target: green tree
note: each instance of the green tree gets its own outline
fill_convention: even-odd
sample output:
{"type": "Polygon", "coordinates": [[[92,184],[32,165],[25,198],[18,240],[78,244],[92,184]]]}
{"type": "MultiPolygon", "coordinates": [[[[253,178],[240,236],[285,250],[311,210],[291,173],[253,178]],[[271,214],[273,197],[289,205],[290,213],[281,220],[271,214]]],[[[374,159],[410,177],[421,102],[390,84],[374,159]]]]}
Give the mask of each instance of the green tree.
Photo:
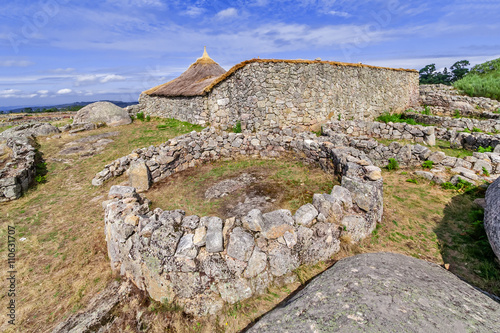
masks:
{"type": "Polygon", "coordinates": [[[435,63],[427,65],[419,71],[420,77],[420,83],[423,84],[431,84],[435,83],[436,77],[436,72],[435,63]]]}
{"type": "Polygon", "coordinates": [[[467,60],[463,60],[456,62],[450,67],[452,74],[452,80],[450,81],[454,82],[459,80],[463,78],[469,71],[468,66],[470,66],[470,62],[467,60]]]}

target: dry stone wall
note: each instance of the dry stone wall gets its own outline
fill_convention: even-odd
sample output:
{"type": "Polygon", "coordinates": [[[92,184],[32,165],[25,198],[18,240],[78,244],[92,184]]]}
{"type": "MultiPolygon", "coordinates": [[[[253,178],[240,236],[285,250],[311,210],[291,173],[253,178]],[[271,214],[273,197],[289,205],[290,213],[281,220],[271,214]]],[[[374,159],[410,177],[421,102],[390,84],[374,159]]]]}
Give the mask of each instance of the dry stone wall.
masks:
{"type": "Polygon", "coordinates": [[[486,119],[484,120],[472,118],[455,118],[439,116],[435,116],[419,114],[417,113],[408,112],[404,114],[406,118],[414,119],[417,122],[425,124],[433,125],[452,130],[460,131],[467,130],[471,131],[475,128],[477,128],[484,132],[500,132],[500,120],[494,119],[486,119]]]}
{"type": "Polygon", "coordinates": [[[463,159],[450,156],[447,156],[444,152],[434,151],[425,146],[418,144],[413,145],[409,144],[402,144],[398,142],[393,142],[387,145],[382,144],[371,138],[361,136],[356,138],[343,134],[335,133],[328,129],[326,124],[324,127],[324,133],[335,146],[346,146],[355,148],[365,153],[374,164],[380,167],[386,166],[391,158],[396,159],[401,166],[421,166],[423,162],[428,160],[433,162],[433,168],[429,171],[416,171],[417,175],[424,177],[437,183],[449,182],[456,184],[459,178],[472,183],[477,183],[484,180],[491,181],[500,176],[500,154],[493,152],[482,153],[474,152],[472,156],[467,156],[463,159]]]}
{"type": "Polygon", "coordinates": [[[331,119],[363,119],[370,120],[387,111],[400,112],[418,105],[418,75],[416,71],[379,68],[361,65],[337,64],[325,62],[251,61],[237,69],[209,90],[205,96],[191,97],[153,97],[141,94],[139,108],[133,111],[141,110],[152,116],[177,119],[203,125],[207,123],[225,130],[234,127],[237,122],[241,122],[242,128],[257,131],[274,127],[305,126],[313,126],[331,119]]]}
{"type": "Polygon", "coordinates": [[[331,121],[327,123],[322,127],[323,129],[333,133],[341,133],[350,135],[354,137],[364,136],[395,140],[407,140],[432,146],[435,145],[435,136],[434,127],[429,127],[418,125],[411,125],[404,123],[386,123],[357,120],[358,121],[331,121]]]}
{"type": "Polygon", "coordinates": [[[237,121],[241,121],[242,129],[257,130],[278,125],[282,127],[295,125],[310,126],[332,119],[365,119],[370,120],[386,111],[403,111],[418,104],[418,73],[411,71],[400,71],[388,69],[335,65],[324,63],[253,62],[238,70],[214,87],[208,96],[208,107],[210,111],[210,123],[225,129],[233,127],[237,121]]]}
{"type": "MultiPolygon", "coordinates": [[[[5,146],[9,148],[11,151],[12,156],[0,171],[0,202],[11,201],[19,198],[28,188],[34,179],[35,175],[36,165],[35,166],[36,145],[33,136],[13,136],[7,139],[5,146]]],[[[0,151],[3,150],[1,143],[0,145],[0,151]]],[[[3,154],[0,152],[0,157],[3,154]]]]}
{"type": "Polygon", "coordinates": [[[429,106],[432,112],[446,115],[453,116],[457,110],[463,116],[484,116],[484,113],[488,113],[492,117],[499,117],[493,113],[500,108],[500,102],[498,101],[483,97],[472,97],[461,95],[459,91],[453,87],[440,84],[436,85],[420,85],[420,104],[429,106]]]}
{"type": "Polygon", "coordinates": [[[335,186],[330,194],[314,194],[312,203],[305,204],[292,215],[290,211],[282,209],[266,213],[256,209],[250,210],[244,217],[223,220],[214,216],[187,216],[183,210],[165,211],[158,208],[153,211],[149,210],[149,200],[143,195],[137,194],[135,187],[111,186],[109,200],[102,203],[105,210],[105,230],[109,256],[113,270],[131,279],[140,289],[145,290],[156,300],[174,301],[183,306],[186,312],[196,315],[214,314],[221,310],[224,303],[234,303],[265,291],[271,283],[279,285],[294,278],[293,270],[303,264],[311,264],[328,258],[339,250],[341,236],[348,235],[352,241],[358,241],[370,234],[380,220],[383,212],[382,181],[380,169],[372,164],[365,154],[350,147],[336,147],[325,137],[318,138],[310,133],[296,133],[291,129],[235,134],[206,129],[200,133],[193,132],[171,140],[159,146],[138,150],[108,165],[93,180],[93,185],[99,185],[105,180],[123,173],[129,168],[132,161],[145,161],[154,182],[170,174],[196,165],[205,161],[238,155],[257,156],[265,158],[293,154],[309,162],[318,163],[326,170],[342,176],[341,186],[335,186]]]}
{"type": "Polygon", "coordinates": [[[142,93],[139,98],[139,104],[133,108],[133,113],[144,112],[144,114],[154,117],[167,118],[174,118],[182,121],[186,121],[193,124],[206,125],[209,120],[209,111],[206,106],[206,96],[182,97],[171,97],[167,98],[150,96],[146,94],[142,93]]]}

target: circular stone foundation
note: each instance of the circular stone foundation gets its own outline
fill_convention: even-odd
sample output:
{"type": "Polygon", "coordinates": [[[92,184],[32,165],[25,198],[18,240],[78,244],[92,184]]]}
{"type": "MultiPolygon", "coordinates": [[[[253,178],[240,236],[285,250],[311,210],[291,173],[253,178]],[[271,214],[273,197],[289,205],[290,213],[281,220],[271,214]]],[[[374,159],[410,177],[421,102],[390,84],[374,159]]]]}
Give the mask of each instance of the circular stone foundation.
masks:
{"type": "MultiPolygon", "coordinates": [[[[335,185],[325,193],[314,193],[311,202],[300,205],[293,215],[287,208],[266,212],[254,207],[241,217],[221,218],[213,215],[203,216],[189,215],[183,210],[149,209],[151,201],[145,197],[149,194],[138,194],[134,187],[112,186],[109,193],[109,200],[103,203],[105,210],[105,230],[109,256],[113,270],[127,277],[142,290],[147,290],[151,297],[157,300],[178,303],[188,313],[195,315],[215,314],[222,309],[224,303],[233,303],[264,292],[270,284],[280,285],[295,279],[294,270],[301,265],[309,265],[329,258],[340,249],[340,237],[345,236],[356,242],[370,234],[382,215],[382,181],[379,168],[373,166],[364,153],[350,147],[336,147],[328,141],[328,137],[317,137],[310,133],[298,132],[288,129],[256,133],[234,134],[207,129],[199,133],[194,132],[171,140],[159,146],[138,150],[110,164],[94,178],[93,183],[98,184],[127,170],[132,161],[146,165],[146,180],[160,181],[173,174],[213,160],[244,155],[251,158],[278,158],[292,155],[306,162],[320,165],[325,172],[334,173],[341,179],[341,185],[335,185]]],[[[221,195],[232,183],[228,182],[213,190],[209,196],[221,195]]],[[[247,181],[255,176],[247,174],[241,181],[247,181]]]]}

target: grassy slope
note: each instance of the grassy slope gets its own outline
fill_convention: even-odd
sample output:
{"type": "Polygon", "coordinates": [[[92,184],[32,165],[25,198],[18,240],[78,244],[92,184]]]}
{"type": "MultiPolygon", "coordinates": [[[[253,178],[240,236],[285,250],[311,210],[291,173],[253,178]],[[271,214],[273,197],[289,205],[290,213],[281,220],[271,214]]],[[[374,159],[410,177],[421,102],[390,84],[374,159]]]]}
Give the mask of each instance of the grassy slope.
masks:
{"type": "Polygon", "coordinates": [[[470,96],[479,97],[485,97],[498,100],[500,101],[500,58],[475,66],[464,78],[463,78],[452,85],[470,96]]]}
{"type": "MultiPolygon", "coordinates": [[[[105,128],[70,138],[65,136],[60,140],[40,141],[45,158],[55,157],[64,143],[86,135],[118,130],[122,133],[102,154],[70,164],[48,160],[48,183],[38,185],[17,201],[0,204],[0,256],[6,256],[6,225],[16,225],[17,238],[26,237],[25,242],[18,242],[17,262],[18,290],[17,307],[18,325],[14,328],[0,325],[0,330],[23,332],[46,332],[70,314],[85,306],[112,278],[109,267],[103,229],[103,214],[100,204],[111,185],[119,183],[121,179],[110,181],[101,188],[91,187],[90,180],[104,165],[136,148],[160,143],[183,132],[190,132],[192,127],[172,122],[162,131],[156,129],[156,121],[148,123],[138,123],[116,128],[105,128]]],[[[334,260],[362,252],[392,251],[413,256],[441,264],[450,264],[450,270],[483,288],[499,295],[500,269],[484,246],[474,226],[477,216],[469,216],[470,211],[476,209],[472,201],[474,197],[460,192],[445,190],[422,180],[417,184],[405,182],[410,176],[401,171],[383,173],[385,183],[384,214],[383,221],[371,237],[358,246],[351,247],[344,244],[341,252],[335,256],[334,260]]],[[[184,316],[174,309],[150,301],[125,304],[119,316],[125,320],[117,322],[116,331],[134,331],[135,312],[143,309],[143,321],[152,333],[166,330],[206,332],[223,331],[233,332],[241,329],[273,306],[301,284],[296,283],[280,288],[271,288],[267,294],[230,306],[217,319],[201,320],[184,316]]],[[[298,269],[297,273],[303,282],[328,267],[334,261],[298,269]]],[[[6,303],[6,295],[2,294],[1,305],[6,303]]],[[[6,270],[2,270],[0,277],[4,281],[6,270]]]]}

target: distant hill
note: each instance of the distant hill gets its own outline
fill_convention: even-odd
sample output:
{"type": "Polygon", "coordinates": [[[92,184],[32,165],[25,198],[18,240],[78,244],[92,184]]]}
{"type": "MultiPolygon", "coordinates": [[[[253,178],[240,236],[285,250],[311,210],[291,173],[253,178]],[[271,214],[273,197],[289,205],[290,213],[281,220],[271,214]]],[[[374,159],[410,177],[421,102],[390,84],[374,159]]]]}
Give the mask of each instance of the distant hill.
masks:
{"type": "Polygon", "coordinates": [[[470,96],[477,97],[485,97],[498,100],[500,101],[500,58],[474,66],[469,72],[469,73],[460,80],[454,83],[453,86],[470,96]]]}
{"type": "MultiPolygon", "coordinates": [[[[35,113],[38,112],[68,111],[76,111],[82,108],[87,105],[97,102],[96,100],[91,102],[79,102],[64,104],[45,106],[31,106],[19,107],[10,109],[9,107],[3,107],[4,110],[0,110],[0,113],[15,113],[26,112],[26,110],[30,110],[35,113]]],[[[104,100],[102,101],[110,102],[120,107],[126,107],[132,105],[138,104],[138,102],[130,102],[114,101],[104,100]]]]}

